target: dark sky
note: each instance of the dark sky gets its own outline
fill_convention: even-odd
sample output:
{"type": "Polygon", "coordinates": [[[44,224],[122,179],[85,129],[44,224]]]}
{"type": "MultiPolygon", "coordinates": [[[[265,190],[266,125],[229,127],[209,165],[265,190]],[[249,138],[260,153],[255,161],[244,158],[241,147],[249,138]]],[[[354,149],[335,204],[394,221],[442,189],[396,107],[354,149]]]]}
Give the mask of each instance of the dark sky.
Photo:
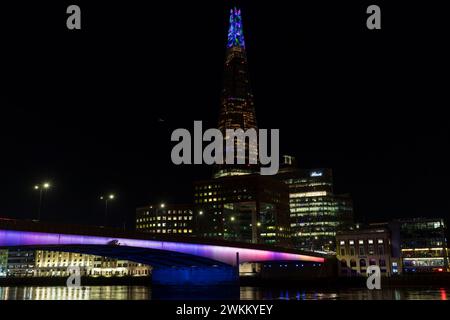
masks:
{"type": "MultiPolygon", "coordinates": [[[[109,206],[116,225],[125,217],[131,227],[136,207],[151,202],[190,202],[192,181],[210,177],[211,168],[204,166],[174,166],[170,160],[170,133],[176,128],[192,128],[194,120],[204,120],[204,127],[216,127],[222,82],[228,15],[232,1],[203,1],[94,1],[33,1],[2,4],[2,79],[0,141],[2,151],[0,161],[0,217],[33,218],[37,215],[38,197],[32,186],[47,179],[54,185],[45,198],[43,216],[45,220],[100,224],[104,210],[98,196],[111,192],[117,193],[117,200],[109,206]],[[66,6],[79,3],[82,11],[82,31],[66,30],[66,6]]],[[[352,194],[358,219],[375,220],[412,216],[447,216],[449,212],[449,121],[448,115],[449,69],[448,28],[445,12],[438,1],[397,1],[395,6],[391,2],[332,1],[241,1],[250,70],[259,127],[280,128],[282,152],[294,154],[302,168],[329,167],[334,170],[336,192],[352,194]],[[366,29],[366,7],[375,2],[382,9],[382,30],[372,31],[366,29]]]]}

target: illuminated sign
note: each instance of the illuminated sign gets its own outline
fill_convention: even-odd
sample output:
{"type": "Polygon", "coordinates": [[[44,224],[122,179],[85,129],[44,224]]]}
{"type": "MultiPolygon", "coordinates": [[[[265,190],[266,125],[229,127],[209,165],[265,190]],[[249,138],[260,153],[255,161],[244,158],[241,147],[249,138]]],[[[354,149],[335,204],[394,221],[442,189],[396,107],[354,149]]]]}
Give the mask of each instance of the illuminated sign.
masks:
{"type": "Polygon", "coordinates": [[[312,177],[320,177],[324,174],[320,171],[312,171],[310,175],[312,177]]]}

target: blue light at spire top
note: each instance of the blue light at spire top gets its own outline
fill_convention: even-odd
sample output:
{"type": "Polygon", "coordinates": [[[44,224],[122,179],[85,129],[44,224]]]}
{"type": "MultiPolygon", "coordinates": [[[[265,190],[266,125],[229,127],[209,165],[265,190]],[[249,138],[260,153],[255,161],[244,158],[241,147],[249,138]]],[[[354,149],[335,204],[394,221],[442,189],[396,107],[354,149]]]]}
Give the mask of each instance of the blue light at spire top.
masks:
{"type": "Polygon", "coordinates": [[[245,44],[243,32],[241,13],[240,9],[234,8],[235,9],[231,9],[230,16],[230,23],[228,35],[228,41],[227,46],[228,48],[235,47],[240,47],[245,48],[245,44]]]}

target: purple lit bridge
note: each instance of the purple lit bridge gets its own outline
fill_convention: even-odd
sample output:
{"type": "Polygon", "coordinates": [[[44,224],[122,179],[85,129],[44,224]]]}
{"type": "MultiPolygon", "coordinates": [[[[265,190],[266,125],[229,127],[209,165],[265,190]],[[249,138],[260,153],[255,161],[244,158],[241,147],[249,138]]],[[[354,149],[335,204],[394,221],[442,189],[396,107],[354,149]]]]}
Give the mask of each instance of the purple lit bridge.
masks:
{"type": "Polygon", "coordinates": [[[102,256],[132,261],[153,266],[152,281],[159,284],[204,284],[233,282],[238,277],[236,264],[247,262],[266,262],[289,261],[324,263],[325,258],[317,254],[268,246],[244,243],[229,242],[220,240],[208,240],[203,238],[166,236],[132,232],[127,232],[106,228],[87,226],[75,226],[47,224],[31,221],[23,221],[4,219],[0,219],[0,248],[17,248],[72,252],[102,256]]]}

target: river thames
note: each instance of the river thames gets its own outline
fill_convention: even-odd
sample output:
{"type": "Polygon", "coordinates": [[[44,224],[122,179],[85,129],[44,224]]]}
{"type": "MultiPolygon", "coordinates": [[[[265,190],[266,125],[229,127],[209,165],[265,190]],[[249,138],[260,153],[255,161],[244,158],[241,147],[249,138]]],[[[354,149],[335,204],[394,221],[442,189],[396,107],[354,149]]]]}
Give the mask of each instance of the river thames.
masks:
{"type": "Polygon", "coordinates": [[[450,288],[401,288],[397,289],[387,288],[380,290],[370,290],[362,288],[328,289],[313,290],[309,289],[280,289],[252,287],[241,287],[224,289],[204,288],[180,288],[176,289],[156,288],[145,286],[86,286],[78,288],[70,288],[63,286],[11,286],[9,287],[0,287],[0,300],[206,300],[215,299],[238,300],[448,300],[450,296],[450,288]]]}

